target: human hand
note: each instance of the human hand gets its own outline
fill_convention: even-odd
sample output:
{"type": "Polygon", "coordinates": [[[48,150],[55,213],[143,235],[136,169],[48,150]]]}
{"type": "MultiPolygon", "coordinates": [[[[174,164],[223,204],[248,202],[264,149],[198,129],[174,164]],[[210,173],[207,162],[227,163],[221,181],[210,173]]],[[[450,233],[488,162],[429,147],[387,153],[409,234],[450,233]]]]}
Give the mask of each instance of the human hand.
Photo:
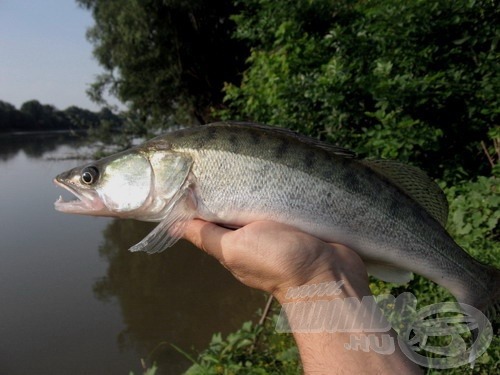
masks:
{"type": "MultiPolygon", "coordinates": [[[[270,292],[282,304],[287,302],[286,295],[288,288],[311,284],[342,281],[342,288],[331,299],[355,297],[361,300],[363,296],[371,296],[366,269],[362,261],[354,251],[342,245],[326,243],[287,225],[266,221],[254,222],[236,230],[232,230],[201,220],[191,220],[186,226],[183,237],[216,258],[239,280],[248,286],[270,292]]],[[[383,355],[374,351],[346,350],[346,345],[351,339],[351,332],[339,332],[303,333],[293,330],[296,323],[302,323],[305,310],[298,309],[297,313],[287,314],[301,357],[304,374],[335,373],[362,373],[379,374],[392,373],[421,374],[419,367],[408,359],[397,346],[391,355],[383,355]]],[[[346,316],[355,315],[355,311],[347,309],[342,309],[341,314],[346,316]]],[[[372,321],[383,321],[375,311],[372,321]]],[[[392,330],[387,333],[396,341],[396,333],[392,330]]],[[[378,332],[371,335],[377,335],[380,341],[385,332],[378,332]]],[[[339,315],[337,319],[344,319],[339,315]]]]}
{"type": "Polygon", "coordinates": [[[278,300],[282,300],[288,288],[314,283],[343,280],[343,292],[347,294],[338,297],[370,295],[366,270],[362,261],[356,253],[343,245],[329,244],[289,226],[275,222],[263,221],[254,222],[236,230],[232,230],[201,220],[191,220],[186,227],[183,237],[219,260],[239,280],[248,286],[272,293],[278,300]]]}

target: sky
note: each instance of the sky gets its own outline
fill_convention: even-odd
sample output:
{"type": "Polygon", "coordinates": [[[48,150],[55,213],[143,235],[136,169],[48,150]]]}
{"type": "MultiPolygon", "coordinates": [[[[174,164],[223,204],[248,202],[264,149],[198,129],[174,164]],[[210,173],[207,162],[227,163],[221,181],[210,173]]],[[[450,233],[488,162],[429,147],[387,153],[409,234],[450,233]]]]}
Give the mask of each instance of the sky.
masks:
{"type": "Polygon", "coordinates": [[[86,93],[88,87],[103,70],[92,56],[92,45],[86,39],[86,30],[93,25],[93,19],[89,11],[79,7],[74,0],[0,0],[0,100],[8,102],[19,108],[21,104],[34,98],[44,104],[54,105],[58,109],[63,110],[72,105],[95,111],[101,109],[89,99],[86,93]]]}

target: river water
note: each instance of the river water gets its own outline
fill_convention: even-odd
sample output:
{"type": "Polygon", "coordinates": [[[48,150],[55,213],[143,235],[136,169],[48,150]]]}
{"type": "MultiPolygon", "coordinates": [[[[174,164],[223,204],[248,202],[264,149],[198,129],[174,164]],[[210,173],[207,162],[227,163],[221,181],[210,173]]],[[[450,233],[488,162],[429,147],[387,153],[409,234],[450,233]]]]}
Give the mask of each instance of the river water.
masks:
{"type": "Polygon", "coordinates": [[[216,261],[186,242],[180,241],[172,248],[160,254],[129,253],[127,248],[140,241],[155,225],[151,223],[63,214],[54,210],[53,203],[63,191],[51,183],[54,175],[85,162],[70,158],[84,151],[77,138],[52,134],[40,135],[0,137],[0,374],[118,374],[141,373],[141,358],[148,364],[155,362],[160,365],[160,374],[180,374],[190,363],[169,344],[175,345],[190,353],[205,348],[214,332],[228,333],[241,326],[242,322],[256,318],[255,311],[265,304],[265,296],[240,284],[216,261]]]}

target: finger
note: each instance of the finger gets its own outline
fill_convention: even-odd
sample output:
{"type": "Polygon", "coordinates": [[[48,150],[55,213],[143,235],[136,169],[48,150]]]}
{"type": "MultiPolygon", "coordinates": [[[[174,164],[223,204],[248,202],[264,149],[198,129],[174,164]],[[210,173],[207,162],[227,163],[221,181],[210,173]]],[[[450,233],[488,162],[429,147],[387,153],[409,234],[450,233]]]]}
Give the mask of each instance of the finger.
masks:
{"type": "Polygon", "coordinates": [[[186,223],[185,231],[183,237],[194,244],[196,246],[214,257],[220,261],[223,261],[222,246],[222,237],[228,233],[232,233],[232,230],[224,228],[218,225],[198,219],[194,219],[186,223]]]}

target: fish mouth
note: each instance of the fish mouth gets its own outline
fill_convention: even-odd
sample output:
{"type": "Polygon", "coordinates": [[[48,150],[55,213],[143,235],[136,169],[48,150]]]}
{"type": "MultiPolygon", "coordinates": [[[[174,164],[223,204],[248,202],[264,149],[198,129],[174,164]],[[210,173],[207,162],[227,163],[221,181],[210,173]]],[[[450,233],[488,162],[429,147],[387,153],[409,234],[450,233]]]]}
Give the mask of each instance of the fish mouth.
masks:
{"type": "Polygon", "coordinates": [[[79,213],[88,215],[91,214],[98,214],[102,212],[105,207],[98,195],[95,191],[87,191],[83,192],[78,190],[73,186],[55,178],[53,181],[56,185],[61,187],[73,194],[75,199],[67,201],[60,196],[54,204],[55,210],[66,213],[79,213]]]}

